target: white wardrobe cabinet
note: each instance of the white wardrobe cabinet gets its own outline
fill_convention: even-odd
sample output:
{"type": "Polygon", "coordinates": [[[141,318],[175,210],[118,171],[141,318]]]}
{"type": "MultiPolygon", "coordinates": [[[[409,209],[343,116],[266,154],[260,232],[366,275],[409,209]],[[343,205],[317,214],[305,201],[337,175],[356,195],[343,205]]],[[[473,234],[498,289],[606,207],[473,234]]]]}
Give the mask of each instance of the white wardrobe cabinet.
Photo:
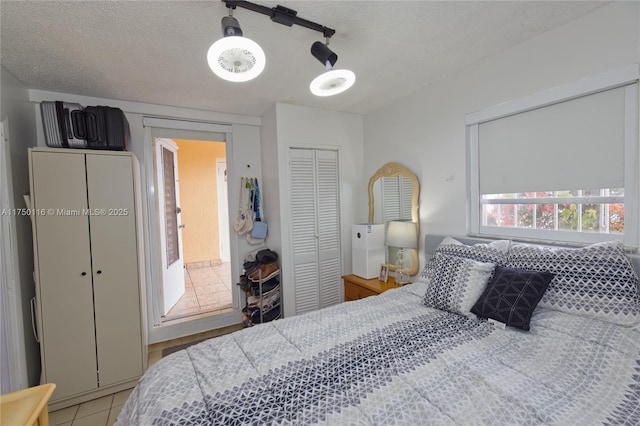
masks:
{"type": "Polygon", "coordinates": [[[137,164],[133,154],[122,152],[35,148],[29,150],[36,286],[36,316],[42,363],[42,382],[55,383],[57,387],[51,399],[50,408],[59,408],[132,387],[146,368],[146,342],[141,303],[142,299],[137,192],[136,182],[137,164]]]}

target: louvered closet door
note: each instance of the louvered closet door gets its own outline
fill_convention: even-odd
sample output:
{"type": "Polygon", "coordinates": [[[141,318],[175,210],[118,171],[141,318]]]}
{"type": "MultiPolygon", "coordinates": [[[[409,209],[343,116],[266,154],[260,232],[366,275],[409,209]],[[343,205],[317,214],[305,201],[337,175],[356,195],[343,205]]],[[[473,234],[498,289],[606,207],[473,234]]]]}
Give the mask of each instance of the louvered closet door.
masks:
{"type": "Polygon", "coordinates": [[[339,213],[339,180],[337,151],[291,148],[289,152],[290,164],[290,196],[292,219],[292,241],[294,265],[295,309],[296,315],[341,302],[340,280],[341,272],[339,213]]]}
{"type": "Polygon", "coordinates": [[[318,231],[320,290],[319,298],[320,302],[319,308],[341,303],[341,263],[340,240],[340,227],[339,180],[337,151],[315,150],[318,209],[318,231]]]}

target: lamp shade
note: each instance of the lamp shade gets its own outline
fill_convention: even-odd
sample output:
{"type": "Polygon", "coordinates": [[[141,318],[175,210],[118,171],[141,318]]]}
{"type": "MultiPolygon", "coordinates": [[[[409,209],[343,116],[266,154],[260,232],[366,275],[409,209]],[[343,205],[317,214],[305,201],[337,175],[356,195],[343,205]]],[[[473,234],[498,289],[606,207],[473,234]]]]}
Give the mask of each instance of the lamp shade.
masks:
{"type": "Polygon", "coordinates": [[[343,92],[349,89],[355,82],[356,77],[353,71],[341,69],[333,69],[328,71],[327,71],[315,78],[310,85],[310,91],[317,96],[332,96],[343,92]]]}
{"type": "Polygon", "coordinates": [[[388,223],[385,241],[385,245],[391,247],[395,247],[409,249],[416,249],[418,241],[417,230],[415,223],[408,221],[390,221],[388,223]]]}
{"type": "Polygon", "coordinates": [[[240,36],[228,36],[220,39],[210,46],[207,56],[208,64],[214,73],[225,80],[236,82],[241,82],[248,81],[258,76],[265,69],[266,60],[264,52],[258,44],[248,38],[240,36]]]}

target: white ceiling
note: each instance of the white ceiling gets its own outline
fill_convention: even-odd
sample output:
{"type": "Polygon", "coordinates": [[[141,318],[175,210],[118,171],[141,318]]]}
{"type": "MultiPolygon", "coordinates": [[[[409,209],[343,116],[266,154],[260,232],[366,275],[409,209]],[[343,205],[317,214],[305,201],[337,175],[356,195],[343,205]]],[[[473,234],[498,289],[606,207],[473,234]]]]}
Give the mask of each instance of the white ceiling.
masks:
{"type": "Polygon", "coordinates": [[[207,68],[206,53],[211,43],[221,37],[220,20],[229,13],[223,2],[216,0],[148,1],[2,1],[0,5],[1,31],[1,64],[29,88],[107,98],[259,116],[275,101],[348,112],[364,113],[380,107],[489,56],[590,12],[608,2],[549,1],[254,1],[269,7],[280,5],[296,10],[299,17],[336,29],[329,46],[340,56],[335,68],[349,68],[357,74],[356,84],[347,92],[328,98],[317,98],[308,91],[309,82],[325,68],[310,55],[310,46],[314,41],[323,40],[322,34],[299,26],[288,27],[273,22],[266,16],[239,8],[235,12],[245,35],[261,45],[267,56],[266,70],[255,80],[244,83],[231,83],[219,79],[207,68]]]}

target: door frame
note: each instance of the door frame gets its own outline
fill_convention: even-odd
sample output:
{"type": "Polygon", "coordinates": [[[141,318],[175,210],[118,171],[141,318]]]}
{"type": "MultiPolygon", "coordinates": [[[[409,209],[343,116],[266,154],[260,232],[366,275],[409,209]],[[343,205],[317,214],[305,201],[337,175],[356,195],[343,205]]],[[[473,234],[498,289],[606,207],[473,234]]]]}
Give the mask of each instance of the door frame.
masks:
{"type": "Polygon", "coordinates": [[[217,190],[218,202],[218,222],[221,259],[222,263],[230,262],[230,240],[229,207],[228,184],[227,161],[226,160],[216,159],[217,190]],[[221,202],[221,198],[226,198],[227,204],[221,202]],[[221,168],[224,164],[224,173],[221,173],[221,168]]]}
{"type": "MultiPolygon", "coordinates": [[[[213,317],[196,319],[169,325],[162,325],[160,310],[157,294],[159,290],[161,273],[159,227],[156,200],[155,168],[152,142],[154,137],[161,137],[203,140],[216,140],[226,143],[227,164],[233,164],[233,126],[197,121],[187,121],[179,119],[168,119],[144,116],[142,119],[144,131],[144,174],[147,189],[146,200],[146,231],[148,238],[146,245],[146,250],[149,261],[149,277],[147,281],[147,313],[149,329],[149,344],[160,342],[213,329],[241,323],[240,295],[238,286],[232,286],[232,298],[233,308],[231,312],[219,314],[213,317]]],[[[232,233],[230,240],[232,273],[234,277],[239,274],[237,256],[237,240],[232,233]]],[[[228,170],[228,179],[231,183],[236,179],[233,170],[228,170]]]]}
{"type": "MultiPolygon", "coordinates": [[[[2,392],[26,388],[28,384],[24,328],[22,321],[23,315],[21,298],[20,275],[17,252],[16,220],[15,215],[0,215],[0,262],[2,267],[0,280],[1,286],[0,306],[2,319],[2,336],[0,357],[7,362],[9,384],[2,383],[2,392]]],[[[8,119],[4,119],[1,124],[0,131],[0,201],[0,209],[11,209],[16,208],[14,199],[8,119]]]]}

